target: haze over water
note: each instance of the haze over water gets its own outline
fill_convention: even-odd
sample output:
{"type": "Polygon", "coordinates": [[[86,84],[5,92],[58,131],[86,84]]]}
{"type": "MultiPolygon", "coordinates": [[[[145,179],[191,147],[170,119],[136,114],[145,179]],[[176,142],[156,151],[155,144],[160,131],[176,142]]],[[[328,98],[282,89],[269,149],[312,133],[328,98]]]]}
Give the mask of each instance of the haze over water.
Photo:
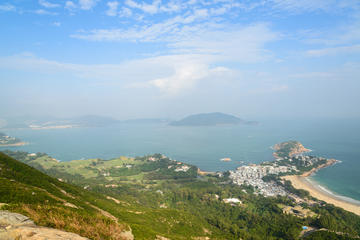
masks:
{"type": "Polygon", "coordinates": [[[297,140],[303,143],[305,147],[314,150],[309,154],[331,158],[335,158],[343,162],[321,170],[312,178],[331,191],[360,201],[360,190],[358,186],[360,179],[358,172],[360,168],[360,125],[358,120],[322,120],[310,121],[298,120],[294,121],[276,120],[263,120],[259,126],[236,125],[205,127],[174,127],[163,124],[122,124],[109,127],[36,130],[25,129],[21,130],[6,130],[8,134],[18,137],[25,141],[30,142],[30,145],[9,148],[13,150],[20,150],[32,152],[44,152],[62,161],[66,161],[87,158],[96,158],[111,159],[122,155],[129,156],[137,156],[155,153],[162,153],[174,159],[195,165],[206,171],[221,171],[234,169],[242,164],[255,163],[273,160],[271,146],[279,142],[290,140],[297,140]],[[219,160],[225,157],[230,157],[232,162],[223,162],[219,160]]]}

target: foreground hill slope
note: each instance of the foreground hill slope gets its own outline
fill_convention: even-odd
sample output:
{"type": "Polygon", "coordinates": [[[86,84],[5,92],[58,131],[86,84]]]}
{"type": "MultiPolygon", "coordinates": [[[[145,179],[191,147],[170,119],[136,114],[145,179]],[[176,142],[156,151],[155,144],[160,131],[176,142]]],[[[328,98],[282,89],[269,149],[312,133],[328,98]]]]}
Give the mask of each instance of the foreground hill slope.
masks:
{"type": "Polygon", "coordinates": [[[0,201],[2,208],[13,212],[17,212],[30,217],[38,225],[50,227],[76,233],[88,238],[95,239],[125,239],[129,229],[126,225],[117,223],[117,219],[108,214],[103,210],[96,206],[96,202],[103,199],[95,194],[83,190],[78,187],[63,183],[27,165],[17,161],[0,152],[0,201]]]}

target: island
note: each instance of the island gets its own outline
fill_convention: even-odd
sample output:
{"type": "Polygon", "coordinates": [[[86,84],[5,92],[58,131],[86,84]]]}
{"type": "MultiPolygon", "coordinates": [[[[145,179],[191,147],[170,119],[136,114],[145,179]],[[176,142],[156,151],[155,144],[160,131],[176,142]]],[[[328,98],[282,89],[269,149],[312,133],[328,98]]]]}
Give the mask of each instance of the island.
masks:
{"type": "Polygon", "coordinates": [[[205,126],[226,125],[234,125],[238,124],[255,125],[258,123],[254,121],[246,121],[235,116],[228,114],[217,112],[213,112],[215,113],[204,113],[191,115],[177,121],[170,122],[169,125],[174,126],[205,126]]]}
{"type": "Polygon", "coordinates": [[[303,154],[304,153],[312,151],[310,149],[306,149],[300,142],[296,141],[287,141],[285,142],[279,143],[274,145],[273,148],[275,151],[273,154],[275,158],[279,158],[290,157],[303,154]]]}
{"type": "Polygon", "coordinates": [[[27,144],[28,143],[24,142],[17,138],[9,136],[4,133],[1,133],[0,131],[0,147],[7,147],[22,146],[27,144]]]}

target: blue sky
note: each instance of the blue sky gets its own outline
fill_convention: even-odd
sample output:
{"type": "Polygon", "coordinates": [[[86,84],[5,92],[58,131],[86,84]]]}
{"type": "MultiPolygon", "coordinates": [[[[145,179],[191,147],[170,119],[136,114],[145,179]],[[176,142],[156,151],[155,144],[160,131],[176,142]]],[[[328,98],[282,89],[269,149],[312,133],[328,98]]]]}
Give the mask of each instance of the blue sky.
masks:
{"type": "Polygon", "coordinates": [[[71,1],[41,0],[6,0],[0,2],[0,85],[2,92],[0,99],[0,116],[33,115],[50,115],[62,117],[90,114],[108,115],[122,119],[144,117],[164,117],[177,118],[191,113],[221,111],[247,118],[274,117],[298,118],[303,117],[359,117],[360,87],[360,0],[260,0],[256,1],[214,0],[162,1],[116,0],[75,0],[71,1]]]}

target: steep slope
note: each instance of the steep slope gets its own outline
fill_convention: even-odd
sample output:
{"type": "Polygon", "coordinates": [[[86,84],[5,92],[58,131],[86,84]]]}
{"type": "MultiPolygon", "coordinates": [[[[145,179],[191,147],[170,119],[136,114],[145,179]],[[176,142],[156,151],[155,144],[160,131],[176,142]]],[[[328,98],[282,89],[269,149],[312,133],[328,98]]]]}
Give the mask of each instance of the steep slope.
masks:
{"type": "MultiPolygon", "coordinates": [[[[15,160],[0,152],[0,200],[3,209],[23,214],[29,217],[38,225],[60,229],[67,231],[76,233],[88,238],[95,239],[127,239],[122,235],[126,235],[129,228],[124,224],[120,224],[109,218],[105,211],[95,206],[97,201],[105,201],[102,196],[90,192],[84,191],[81,188],[64,183],[48,176],[33,168],[15,160]]],[[[111,205],[112,203],[109,199],[107,204],[111,205]]]]}

